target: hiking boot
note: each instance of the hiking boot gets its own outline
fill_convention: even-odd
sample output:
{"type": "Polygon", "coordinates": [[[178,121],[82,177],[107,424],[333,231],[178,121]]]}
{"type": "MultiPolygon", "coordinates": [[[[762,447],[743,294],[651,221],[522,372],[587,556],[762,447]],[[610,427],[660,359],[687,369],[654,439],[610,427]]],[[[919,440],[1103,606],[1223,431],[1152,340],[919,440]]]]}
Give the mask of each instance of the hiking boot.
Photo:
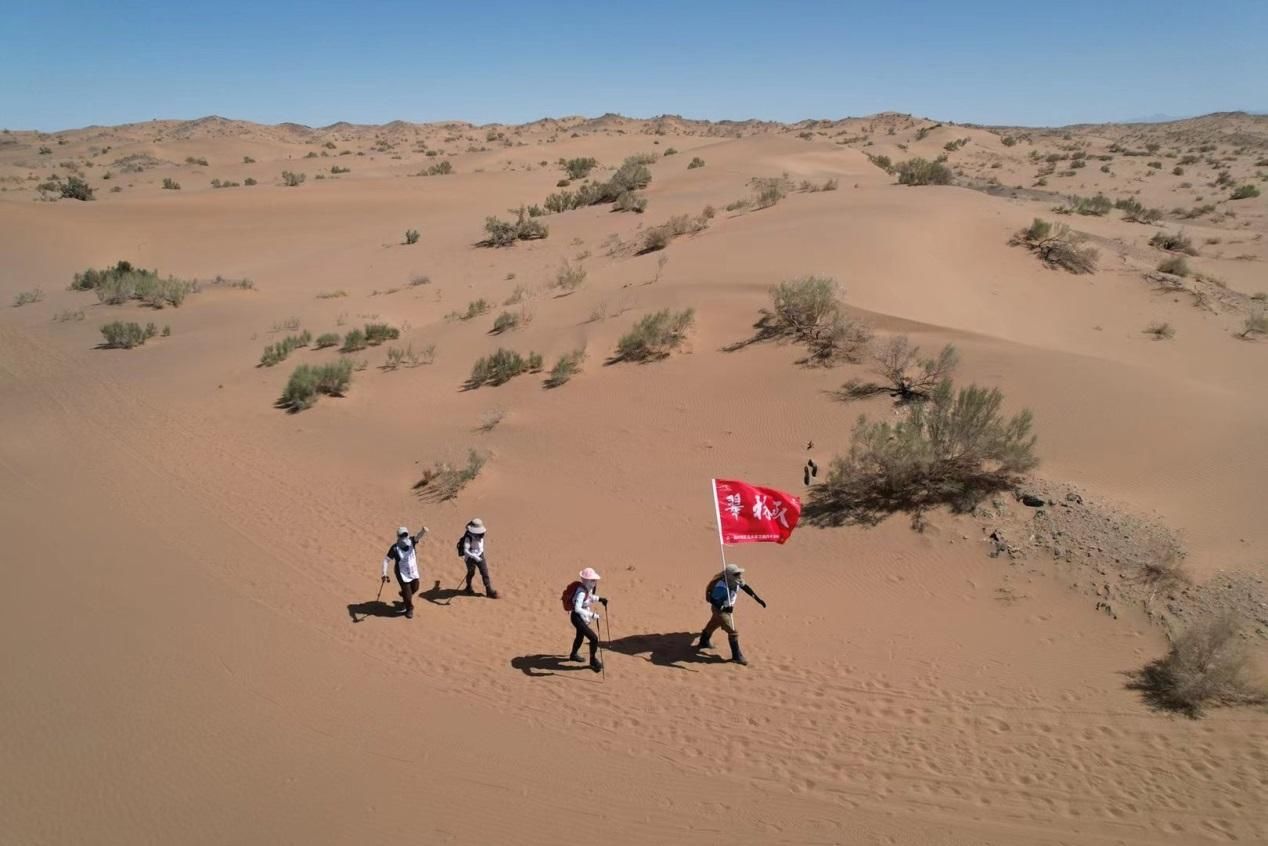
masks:
{"type": "Polygon", "coordinates": [[[589,664],[591,670],[595,672],[601,672],[603,669],[603,663],[596,657],[592,657],[589,664]]]}
{"type": "Polygon", "coordinates": [[[412,619],[414,615],[413,609],[407,609],[404,616],[408,619],[412,619]]]}
{"type": "Polygon", "coordinates": [[[749,663],[742,653],[739,642],[738,636],[732,635],[728,637],[732,657],[732,661],[741,665],[746,665],[749,663]]]}
{"type": "Polygon", "coordinates": [[[499,593],[495,590],[489,588],[486,592],[487,598],[494,599],[499,599],[499,593]]]}
{"type": "Polygon", "coordinates": [[[469,583],[463,588],[462,593],[465,595],[474,595],[474,591],[471,585],[469,583]]]}
{"type": "Polygon", "coordinates": [[[569,656],[567,660],[575,662],[580,662],[583,660],[581,655],[573,651],[569,656]]]}
{"type": "Polygon", "coordinates": [[[694,647],[698,650],[713,648],[708,636],[702,632],[698,644],[694,647]]]}

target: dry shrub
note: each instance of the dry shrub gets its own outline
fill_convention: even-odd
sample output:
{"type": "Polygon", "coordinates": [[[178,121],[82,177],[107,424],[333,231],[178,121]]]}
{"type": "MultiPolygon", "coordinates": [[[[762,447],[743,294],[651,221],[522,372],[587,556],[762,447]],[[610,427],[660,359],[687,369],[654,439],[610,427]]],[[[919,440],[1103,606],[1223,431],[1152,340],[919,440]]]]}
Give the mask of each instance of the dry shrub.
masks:
{"type": "Polygon", "coordinates": [[[627,333],[619,339],[615,361],[649,362],[665,358],[682,344],[688,331],[694,322],[694,309],[690,308],[676,313],[666,309],[645,316],[627,333]]]}
{"type": "Polygon", "coordinates": [[[1147,700],[1156,707],[1185,713],[1196,719],[1208,706],[1268,703],[1268,692],[1261,683],[1251,680],[1249,656],[1240,636],[1241,624],[1232,616],[1219,616],[1193,624],[1173,640],[1169,654],[1151,663],[1138,673],[1131,687],[1143,692],[1147,700]]]}
{"type": "Polygon", "coordinates": [[[893,169],[898,175],[900,184],[914,186],[937,185],[948,185],[952,180],[952,171],[939,161],[931,161],[918,157],[897,164],[893,169]]]}
{"type": "Polygon", "coordinates": [[[1065,224],[1055,225],[1036,217],[1031,226],[1019,232],[1010,240],[1010,244],[1026,246],[1049,267],[1064,269],[1077,274],[1094,272],[1100,254],[1095,248],[1079,246],[1087,236],[1073,231],[1065,224]]]}
{"type": "Polygon", "coordinates": [[[935,358],[920,358],[920,347],[911,344],[907,336],[897,336],[886,342],[874,356],[878,374],[884,378],[887,384],[865,383],[854,380],[846,383],[842,390],[842,398],[853,398],[886,392],[903,401],[917,401],[927,399],[940,384],[951,377],[959,360],[958,353],[953,345],[947,344],[935,358]]]}
{"type": "Polygon", "coordinates": [[[428,501],[438,502],[452,500],[471,482],[477,478],[487,461],[487,456],[471,448],[465,466],[453,467],[447,463],[439,462],[425,472],[422,477],[413,487],[420,497],[428,501]]]}
{"type": "Polygon", "coordinates": [[[1171,252],[1180,252],[1192,256],[1197,256],[1198,252],[1191,240],[1182,230],[1175,233],[1157,232],[1149,239],[1149,245],[1171,252]]]}
{"type": "Polygon", "coordinates": [[[703,215],[692,217],[685,214],[673,216],[665,223],[647,230],[645,234],[639,253],[644,254],[664,249],[671,243],[673,239],[685,234],[695,234],[707,228],[709,224],[709,218],[703,215]]]}
{"type": "Polygon", "coordinates": [[[583,346],[561,355],[551,370],[549,377],[546,381],[546,387],[555,388],[563,385],[579,372],[582,364],[586,357],[586,348],[583,346]]]}

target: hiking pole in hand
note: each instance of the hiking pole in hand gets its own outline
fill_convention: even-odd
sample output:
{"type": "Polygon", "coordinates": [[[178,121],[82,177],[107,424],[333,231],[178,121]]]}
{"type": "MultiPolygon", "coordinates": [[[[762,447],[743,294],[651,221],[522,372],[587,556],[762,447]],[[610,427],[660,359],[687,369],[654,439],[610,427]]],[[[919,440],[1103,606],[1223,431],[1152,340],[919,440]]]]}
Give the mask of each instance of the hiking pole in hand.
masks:
{"type": "MultiPolygon", "coordinates": [[[[607,622],[608,640],[610,645],[611,638],[610,631],[610,619],[607,618],[608,608],[608,602],[607,598],[599,598],[604,610],[604,617],[607,622]]],[[[602,654],[602,642],[600,641],[599,647],[600,659],[602,665],[601,676],[606,683],[606,662],[603,661],[602,654]]]]}

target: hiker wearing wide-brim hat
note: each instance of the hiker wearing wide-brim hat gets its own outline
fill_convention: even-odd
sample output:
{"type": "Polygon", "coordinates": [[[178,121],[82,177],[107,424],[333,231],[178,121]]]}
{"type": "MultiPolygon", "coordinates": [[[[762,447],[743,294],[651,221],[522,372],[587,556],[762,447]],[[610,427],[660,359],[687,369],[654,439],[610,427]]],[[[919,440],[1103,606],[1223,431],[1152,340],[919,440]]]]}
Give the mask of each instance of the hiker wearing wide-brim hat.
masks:
{"type": "Polygon", "coordinates": [[[473,594],[472,582],[477,569],[481,576],[487,598],[497,599],[499,594],[491,585],[487,560],[485,553],[486,528],[481,518],[474,518],[466,525],[463,537],[459,543],[459,554],[466,564],[467,572],[464,593],[473,594]]]}
{"type": "Polygon", "coordinates": [[[710,637],[716,629],[721,628],[727,633],[733,661],[743,665],[748,663],[741,650],[738,633],[734,623],[733,611],[740,591],[748,594],[765,609],[766,604],[743,579],[745,569],[733,563],[727,563],[723,571],[714,576],[709,582],[706,591],[706,598],[712,609],[711,618],[703,630],[697,648],[702,649],[712,648],[710,637]]]}
{"type": "Polygon", "coordinates": [[[412,538],[407,527],[399,527],[397,534],[397,540],[386,553],[382,563],[382,583],[387,584],[389,568],[393,568],[400,589],[405,617],[412,618],[414,610],[413,596],[419,591],[420,575],[417,561],[416,546],[429,531],[425,526],[412,538]]]}
{"type": "Polygon", "coordinates": [[[565,608],[569,610],[570,620],[576,632],[569,659],[575,661],[582,661],[579,651],[583,640],[589,641],[590,668],[597,672],[603,670],[603,665],[597,654],[599,647],[599,638],[590,624],[596,623],[601,615],[591,607],[597,603],[606,607],[608,600],[598,595],[597,586],[601,576],[592,567],[587,567],[579,573],[580,580],[570,584],[564,594],[565,608]]]}

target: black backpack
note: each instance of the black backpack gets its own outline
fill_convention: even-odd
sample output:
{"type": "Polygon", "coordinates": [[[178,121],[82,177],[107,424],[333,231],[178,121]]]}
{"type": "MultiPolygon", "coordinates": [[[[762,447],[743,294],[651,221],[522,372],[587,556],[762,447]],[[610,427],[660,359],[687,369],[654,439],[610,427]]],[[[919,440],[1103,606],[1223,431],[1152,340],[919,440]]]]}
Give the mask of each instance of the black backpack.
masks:
{"type": "Polygon", "coordinates": [[[468,535],[465,532],[458,540],[456,546],[457,554],[459,558],[465,558],[464,549],[464,543],[468,535]]]}

